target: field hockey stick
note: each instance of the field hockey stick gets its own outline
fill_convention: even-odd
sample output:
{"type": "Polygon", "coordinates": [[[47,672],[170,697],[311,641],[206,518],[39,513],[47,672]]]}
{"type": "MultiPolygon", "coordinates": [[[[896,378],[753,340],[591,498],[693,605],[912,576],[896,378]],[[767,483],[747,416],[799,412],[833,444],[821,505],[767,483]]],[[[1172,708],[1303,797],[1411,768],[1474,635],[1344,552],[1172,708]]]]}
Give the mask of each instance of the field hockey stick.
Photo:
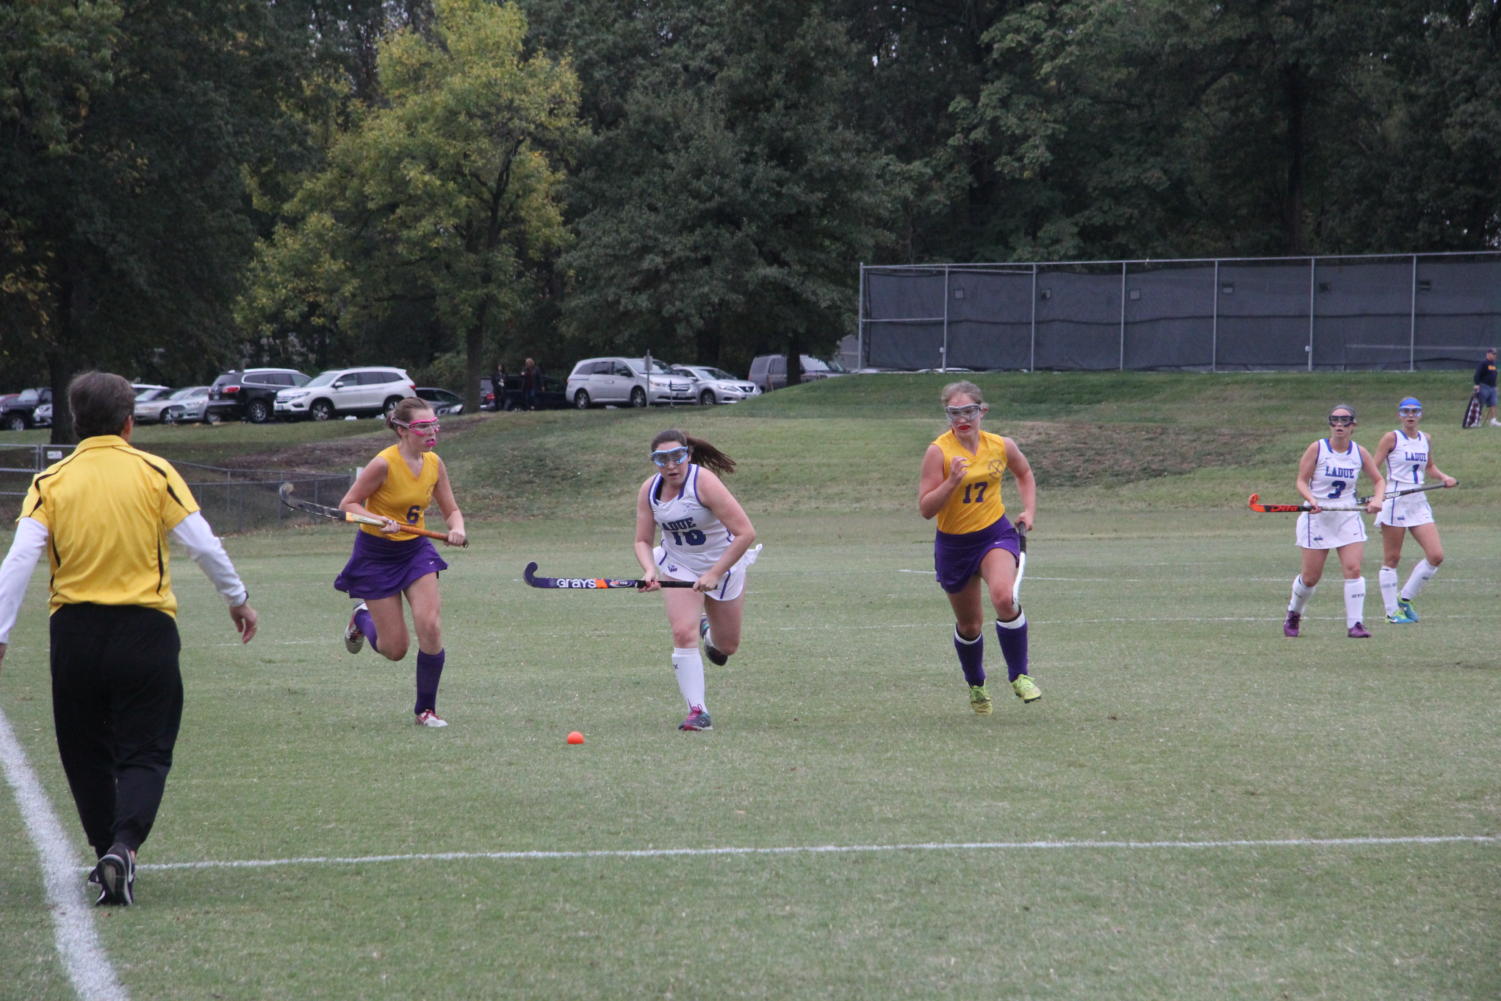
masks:
{"type": "MultiPolygon", "coordinates": [[[[1311,510],[1311,505],[1306,502],[1295,505],[1282,505],[1264,504],[1259,501],[1259,494],[1252,494],[1248,502],[1250,509],[1259,513],[1297,513],[1311,510]]],[[[1441,482],[1391,491],[1384,495],[1387,500],[1409,494],[1445,488],[1441,482]]],[[[1372,499],[1368,497],[1355,497],[1354,506],[1346,505],[1329,506],[1321,504],[1321,511],[1355,511],[1364,510],[1364,506],[1372,499]]]]}
{"type": "Polygon", "coordinates": [[[1027,559],[1027,528],[1022,525],[1016,525],[1019,549],[1017,560],[1017,570],[1013,585],[1013,604],[1019,604],[1019,596],[1027,559]]]}
{"type": "MultiPolygon", "coordinates": [[[[601,589],[642,589],[647,585],[647,581],[640,579],[585,578],[561,578],[538,576],[536,572],[538,565],[534,560],[524,568],[524,579],[527,584],[535,588],[578,589],[588,590],[601,589]]],[[[659,586],[690,588],[694,586],[694,582],[675,580],[658,580],[659,586]]]]}
{"type": "MultiPolygon", "coordinates": [[[[1264,504],[1259,501],[1259,494],[1252,494],[1249,499],[1248,506],[1252,511],[1259,513],[1295,513],[1311,511],[1312,505],[1307,502],[1294,505],[1290,504],[1264,504]]],[[[1321,512],[1354,511],[1364,510],[1364,501],[1359,498],[1355,499],[1360,503],[1348,505],[1320,505],[1321,512]]]]}
{"type": "MultiPolygon", "coordinates": [[[[292,497],[294,486],[291,482],[283,482],[277,492],[282,503],[291,508],[320,517],[338,521],[376,526],[384,526],[386,521],[377,517],[362,515],[292,497]]],[[[402,531],[435,539],[447,540],[447,533],[412,526],[402,525],[398,522],[402,531]]],[[[468,546],[467,539],[463,546],[468,546]]]]}
{"type": "Polygon", "coordinates": [[[1446,485],[1441,482],[1389,491],[1385,495],[1385,499],[1437,489],[1445,489],[1446,485]]]}

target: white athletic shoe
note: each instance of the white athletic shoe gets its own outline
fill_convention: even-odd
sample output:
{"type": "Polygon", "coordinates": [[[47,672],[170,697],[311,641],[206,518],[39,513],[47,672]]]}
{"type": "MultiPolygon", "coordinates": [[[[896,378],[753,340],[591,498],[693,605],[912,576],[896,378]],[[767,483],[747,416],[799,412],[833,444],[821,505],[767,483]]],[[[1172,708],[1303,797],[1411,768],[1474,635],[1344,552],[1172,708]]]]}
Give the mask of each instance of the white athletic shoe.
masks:
{"type": "Polygon", "coordinates": [[[360,652],[365,641],[365,637],[358,627],[355,616],[359,611],[367,609],[367,604],[362,601],[355,607],[343,636],[344,643],[348,652],[354,654],[360,652]]]}
{"type": "Polygon", "coordinates": [[[1491,418],[1489,422],[1490,425],[1493,426],[1501,427],[1501,421],[1495,418],[1491,418]]]}
{"type": "Polygon", "coordinates": [[[415,724],[419,726],[439,728],[437,727],[445,727],[449,724],[432,710],[424,710],[415,716],[415,724]]]}

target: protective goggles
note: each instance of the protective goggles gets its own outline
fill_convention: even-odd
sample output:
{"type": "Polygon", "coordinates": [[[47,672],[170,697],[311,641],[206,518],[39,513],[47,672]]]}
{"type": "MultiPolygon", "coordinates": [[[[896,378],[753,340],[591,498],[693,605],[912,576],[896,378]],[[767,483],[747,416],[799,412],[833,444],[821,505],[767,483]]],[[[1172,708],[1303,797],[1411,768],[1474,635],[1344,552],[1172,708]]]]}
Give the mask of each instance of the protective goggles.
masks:
{"type": "Polygon", "coordinates": [[[1328,424],[1332,427],[1351,425],[1356,424],[1356,419],[1353,415],[1335,414],[1328,417],[1328,424]]]}
{"type": "Polygon", "coordinates": [[[951,422],[974,422],[982,417],[986,408],[982,403],[961,406],[945,407],[946,415],[951,422]]]}
{"type": "Polygon", "coordinates": [[[691,453],[690,447],[685,446],[680,446],[670,449],[650,452],[650,457],[653,463],[660,468],[664,468],[670,464],[679,464],[687,461],[691,453]]]}
{"type": "Polygon", "coordinates": [[[1423,412],[1421,406],[1405,406],[1398,409],[1399,416],[1404,417],[1421,417],[1423,412]]]}
{"type": "Polygon", "coordinates": [[[392,421],[396,426],[404,428],[420,435],[435,434],[441,430],[441,425],[437,419],[410,422],[392,421]]]}

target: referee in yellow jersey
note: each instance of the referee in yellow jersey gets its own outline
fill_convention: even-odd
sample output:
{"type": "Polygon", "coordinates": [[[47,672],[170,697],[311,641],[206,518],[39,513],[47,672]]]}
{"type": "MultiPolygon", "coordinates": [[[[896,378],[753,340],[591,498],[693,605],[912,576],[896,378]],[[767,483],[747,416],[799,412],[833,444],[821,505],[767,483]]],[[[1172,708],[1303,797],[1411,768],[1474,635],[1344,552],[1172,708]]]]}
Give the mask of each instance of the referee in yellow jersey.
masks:
{"type": "Polygon", "coordinates": [[[131,383],[117,375],[93,371],[77,375],[69,385],[68,398],[80,442],[71,455],[36,475],[25,498],[12,546],[0,569],[0,664],[31,573],[44,550],[50,563],[51,663],[55,731],[60,756],[83,826],[99,860],[88,881],[98,886],[97,905],[133,904],[137,851],[149,834],[160,805],[184,706],[174,597],[169,569],[168,538],[177,541],[203,570],[229,605],[229,615],[244,643],[255,635],[258,616],[239,577],[178,472],[165,460],[131,447],[134,395],[131,383]]]}

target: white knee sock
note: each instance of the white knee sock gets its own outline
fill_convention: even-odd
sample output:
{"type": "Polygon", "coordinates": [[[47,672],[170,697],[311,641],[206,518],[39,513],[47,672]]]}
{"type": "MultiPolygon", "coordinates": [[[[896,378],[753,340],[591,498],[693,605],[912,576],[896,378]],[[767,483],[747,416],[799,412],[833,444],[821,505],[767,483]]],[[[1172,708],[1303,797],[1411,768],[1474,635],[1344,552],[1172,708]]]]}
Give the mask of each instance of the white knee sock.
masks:
{"type": "Polygon", "coordinates": [[[1317,585],[1310,587],[1304,584],[1300,574],[1295,577],[1292,585],[1291,598],[1288,608],[1288,612],[1295,612],[1301,614],[1314,593],[1317,585]]]}
{"type": "Polygon", "coordinates": [[[703,663],[700,651],[696,646],[692,648],[674,648],[672,655],[672,662],[679,689],[690,710],[695,707],[705,708],[705,687],[703,663]]]}
{"type": "Polygon", "coordinates": [[[1363,610],[1366,588],[1366,580],[1362,577],[1353,578],[1344,581],[1344,595],[1347,624],[1347,628],[1351,628],[1358,623],[1363,622],[1363,610]]]}
{"type": "Polygon", "coordinates": [[[1393,567],[1382,566],[1378,573],[1378,582],[1385,610],[1388,615],[1396,614],[1398,606],[1398,577],[1397,570],[1393,567]]]}
{"type": "Polygon", "coordinates": [[[1401,597],[1408,600],[1417,598],[1428,582],[1437,573],[1437,568],[1433,566],[1424,559],[1418,562],[1413,569],[1401,593],[1401,597]]]}

